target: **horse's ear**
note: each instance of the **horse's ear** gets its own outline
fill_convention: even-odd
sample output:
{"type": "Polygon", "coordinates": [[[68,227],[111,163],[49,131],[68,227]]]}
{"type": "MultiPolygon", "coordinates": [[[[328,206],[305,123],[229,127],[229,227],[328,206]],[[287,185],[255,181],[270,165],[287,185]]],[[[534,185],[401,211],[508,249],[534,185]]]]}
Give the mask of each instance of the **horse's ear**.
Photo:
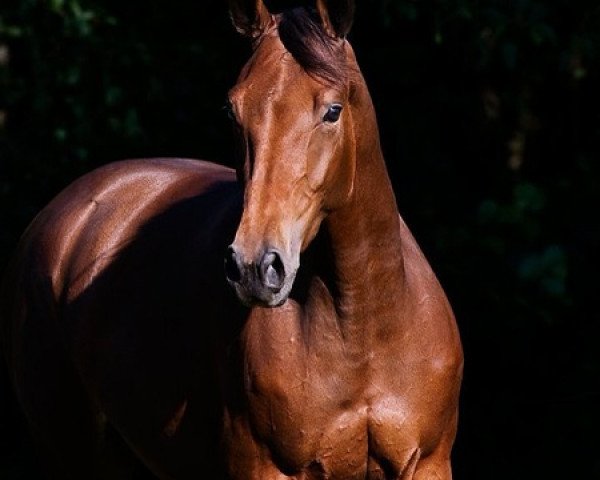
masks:
{"type": "Polygon", "coordinates": [[[253,38],[260,36],[270,22],[270,14],[262,0],[229,0],[229,10],[232,21],[237,31],[246,36],[253,38]]]}
{"type": "Polygon", "coordinates": [[[317,0],[316,4],[318,12],[321,18],[326,30],[331,36],[340,37],[346,37],[351,28],[354,17],[355,5],[354,0],[317,0]]]}

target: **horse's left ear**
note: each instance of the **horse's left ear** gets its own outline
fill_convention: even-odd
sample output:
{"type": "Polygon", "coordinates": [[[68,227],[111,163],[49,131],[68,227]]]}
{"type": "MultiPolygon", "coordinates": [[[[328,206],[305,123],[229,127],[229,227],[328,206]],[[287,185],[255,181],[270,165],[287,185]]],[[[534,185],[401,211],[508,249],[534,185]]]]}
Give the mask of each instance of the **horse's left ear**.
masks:
{"type": "Polygon", "coordinates": [[[354,18],[355,4],[353,0],[316,0],[317,9],[326,30],[331,36],[345,38],[350,31],[354,18]]]}
{"type": "Polygon", "coordinates": [[[229,0],[229,10],[232,21],[237,31],[246,36],[251,38],[255,38],[261,35],[270,21],[271,16],[264,3],[263,0],[229,0]]]}

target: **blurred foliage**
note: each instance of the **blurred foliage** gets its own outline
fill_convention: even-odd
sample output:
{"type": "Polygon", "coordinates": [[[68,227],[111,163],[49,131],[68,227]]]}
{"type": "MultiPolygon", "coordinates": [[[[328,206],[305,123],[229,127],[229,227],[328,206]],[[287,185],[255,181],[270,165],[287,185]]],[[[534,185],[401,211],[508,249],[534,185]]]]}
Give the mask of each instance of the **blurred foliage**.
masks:
{"type": "Polygon", "coordinates": [[[3,248],[9,248],[14,242],[13,225],[19,232],[46,201],[71,179],[97,165],[124,157],[150,155],[190,155],[199,153],[200,147],[208,147],[203,153],[218,160],[229,133],[216,121],[227,89],[241,65],[241,54],[245,55],[231,29],[224,2],[213,2],[210,8],[191,2],[182,2],[176,10],[166,10],[163,2],[59,0],[3,0],[0,10],[0,44],[6,53],[0,68],[0,109],[3,113],[0,134],[0,212],[11,228],[2,230],[0,241],[3,248]],[[209,22],[202,21],[206,14],[215,17],[209,22]]]}
{"type": "MultiPolygon", "coordinates": [[[[493,0],[359,0],[351,38],[378,112],[383,145],[400,208],[448,292],[459,319],[467,356],[462,419],[456,450],[457,478],[562,478],[573,473],[572,466],[562,459],[586,457],[585,474],[600,476],[597,446],[600,359],[596,349],[600,320],[595,306],[600,231],[596,206],[600,204],[600,5],[590,0],[507,1],[493,0]]],[[[199,157],[229,163],[230,131],[221,114],[222,102],[250,48],[231,28],[224,1],[166,3],[156,0],[3,0],[0,8],[0,265],[4,264],[20,233],[39,209],[68,182],[91,168],[119,158],[162,155],[199,157]]],[[[0,478],[17,479],[18,460],[3,462],[0,455],[0,478]]]]}

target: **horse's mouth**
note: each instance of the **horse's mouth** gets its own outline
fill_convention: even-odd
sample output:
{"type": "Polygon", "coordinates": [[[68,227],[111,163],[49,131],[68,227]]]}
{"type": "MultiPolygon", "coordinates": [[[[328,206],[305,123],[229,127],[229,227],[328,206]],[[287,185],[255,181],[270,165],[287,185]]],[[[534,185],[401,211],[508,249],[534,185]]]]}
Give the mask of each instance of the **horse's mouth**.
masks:
{"type": "Polygon", "coordinates": [[[252,307],[256,306],[268,308],[275,308],[281,306],[287,301],[290,292],[279,292],[275,293],[264,289],[260,289],[248,288],[240,284],[229,281],[230,285],[234,288],[237,296],[241,303],[248,307],[252,307]]]}

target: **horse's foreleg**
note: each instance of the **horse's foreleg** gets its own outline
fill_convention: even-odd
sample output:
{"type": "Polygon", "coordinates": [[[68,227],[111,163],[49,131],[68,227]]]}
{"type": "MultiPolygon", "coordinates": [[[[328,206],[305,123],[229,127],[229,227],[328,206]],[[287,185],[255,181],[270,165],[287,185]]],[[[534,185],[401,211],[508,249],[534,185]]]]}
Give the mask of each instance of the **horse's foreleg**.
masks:
{"type": "Polygon", "coordinates": [[[413,480],[452,480],[452,475],[450,461],[448,460],[440,462],[435,459],[424,459],[417,468],[413,480]]]}
{"type": "Polygon", "coordinates": [[[416,467],[414,475],[411,480],[452,480],[451,453],[457,430],[458,412],[455,412],[445,431],[444,431],[436,448],[429,454],[421,458],[416,467]]]}
{"type": "MultiPolygon", "coordinates": [[[[421,458],[416,467],[414,474],[411,478],[413,480],[452,480],[452,474],[450,456],[450,448],[451,444],[447,441],[443,441],[434,452],[425,457],[421,458]]],[[[455,437],[453,432],[447,435],[449,439],[455,437]]]]}

